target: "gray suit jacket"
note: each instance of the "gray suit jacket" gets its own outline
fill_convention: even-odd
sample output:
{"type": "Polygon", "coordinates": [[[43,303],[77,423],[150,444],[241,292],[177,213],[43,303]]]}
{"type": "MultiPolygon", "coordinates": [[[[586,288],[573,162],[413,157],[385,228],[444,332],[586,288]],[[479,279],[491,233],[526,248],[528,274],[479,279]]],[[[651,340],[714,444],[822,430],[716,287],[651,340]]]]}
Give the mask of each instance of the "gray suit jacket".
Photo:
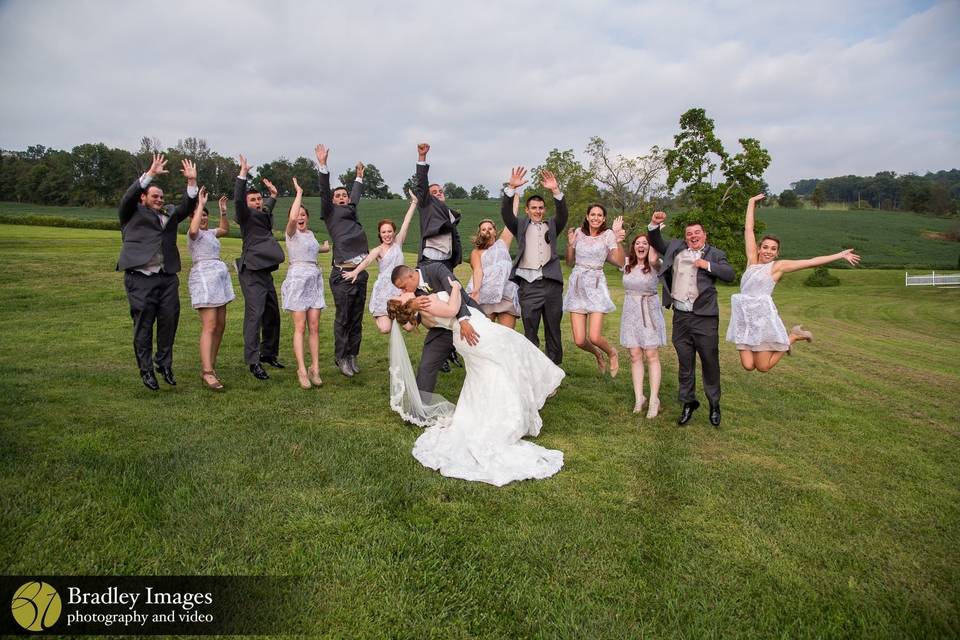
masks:
{"type": "MultiPolygon", "coordinates": [[[[704,316],[718,316],[719,312],[715,283],[717,279],[727,282],[732,282],[736,276],[723,251],[711,245],[705,245],[702,258],[710,263],[711,270],[699,269],[697,274],[698,296],[694,303],[692,314],[704,316]]],[[[674,260],[679,252],[686,249],[686,242],[677,238],[667,242],[663,237],[659,227],[648,232],[648,238],[650,243],[662,257],[663,263],[661,273],[665,285],[662,294],[663,307],[670,308],[674,302],[671,293],[674,260]]]]}
{"type": "Polygon", "coordinates": [[[242,254],[237,260],[238,272],[244,269],[257,270],[265,269],[275,271],[285,258],[283,251],[273,234],[273,218],[272,211],[276,203],[275,199],[270,197],[264,198],[262,209],[251,210],[246,204],[246,181],[238,177],[235,182],[234,202],[235,206],[235,218],[240,226],[242,241],[242,254]]]}
{"type": "MultiPolygon", "coordinates": [[[[551,257],[542,269],[543,277],[563,283],[561,264],[557,254],[557,237],[562,232],[568,221],[568,210],[565,198],[555,199],[556,215],[552,218],[546,220],[547,230],[546,237],[551,249],[551,257]]],[[[522,279],[516,275],[516,270],[525,249],[525,244],[527,229],[531,223],[529,218],[525,216],[519,218],[512,213],[513,197],[504,195],[502,199],[501,213],[504,224],[515,235],[518,245],[518,250],[511,270],[510,279],[518,284],[522,279]]]]}
{"type": "Polygon", "coordinates": [[[139,177],[126,191],[121,201],[119,209],[119,218],[123,243],[116,270],[125,270],[144,266],[158,251],[162,251],[164,273],[178,273],[181,268],[180,255],[177,246],[177,225],[191,215],[196,207],[197,199],[185,195],[179,206],[173,210],[166,226],[162,226],[159,217],[155,211],[139,203],[139,197],[145,190],[140,186],[139,177]]]}
{"type": "Polygon", "coordinates": [[[416,182],[415,193],[417,197],[419,210],[421,239],[418,257],[418,264],[424,260],[423,253],[426,239],[439,234],[452,233],[452,255],[445,263],[452,271],[462,260],[462,245],[458,230],[458,226],[461,216],[459,212],[452,209],[429,193],[429,165],[418,163],[416,169],[416,182]],[[450,218],[452,213],[453,222],[450,218]]]}
{"type": "Polygon", "coordinates": [[[330,188],[330,174],[321,172],[319,176],[321,205],[321,216],[324,222],[333,242],[333,263],[344,263],[358,256],[369,252],[368,243],[364,230],[357,217],[357,205],[362,195],[362,183],[354,181],[350,194],[350,200],[346,206],[334,206],[332,199],[332,192],[330,188]]]}

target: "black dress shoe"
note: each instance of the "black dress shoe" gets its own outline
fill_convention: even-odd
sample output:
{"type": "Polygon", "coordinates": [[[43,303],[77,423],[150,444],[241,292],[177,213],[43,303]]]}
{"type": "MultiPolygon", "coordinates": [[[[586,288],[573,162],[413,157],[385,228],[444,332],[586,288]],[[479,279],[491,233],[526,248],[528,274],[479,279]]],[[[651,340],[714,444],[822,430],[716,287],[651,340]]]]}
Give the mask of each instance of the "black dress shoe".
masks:
{"type": "Polygon", "coordinates": [[[353,377],[354,373],[349,361],[349,356],[341,360],[335,360],[336,365],[339,370],[344,376],[349,377],[353,377]]]}
{"type": "Polygon", "coordinates": [[[280,369],[286,368],[282,363],[280,363],[276,357],[266,358],[261,357],[261,363],[265,363],[275,368],[280,369]]]}
{"type": "Polygon", "coordinates": [[[269,376],[260,363],[256,363],[249,365],[250,372],[259,380],[265,380],[269,379],[269,376]]]}
{"type": "Polygon", "coordinates": [[[715,405],[711,405],[710,409],[709,420],[711,424],[715,427],[719,427],[721,420],[721,414],[719,404],[715,405]]]}
{"type": "Polygon", "coordinates": [[[445,373],[450,373],[451,371],[449,360],[444,360],[441,364],[439,368],[439,371],[445,373]]]}
{"type": "Polygon", "coordinates": [[[700,405],[698,401],[695,400],[684,404],[680,416],[677,422],[678,425],[683,426],[687,424],[691,419],[694,412],[700,405]]]}
{"type": "Polygon", "coordinates": [[[358,358],[356,355],[348,356],[348,363],[350,367],[354,374],[359,374],[360,370],[358,364],[358,358]]]}
{"type": "Polygon", "coordinates": [[[157,368],[164,380],[168,385],[175,386],[176,384],[176,380],[173,373],[172,368],[166,367],[168,368],[157,368]]]}
{"type": "Polygon", "coordinates": [[[155,391],[159,390],[159,384],[153,372],[151,371],[145,371],[141,373],[141,378],[145,386],[149,389],[155,391]]]}
{"type": "Polygon", "coordinates": [[[459,368],[463,368],[463,364],[461,358],[456,351],[451,351],[450,355],[448,356],[448,360],[459,368]]]}

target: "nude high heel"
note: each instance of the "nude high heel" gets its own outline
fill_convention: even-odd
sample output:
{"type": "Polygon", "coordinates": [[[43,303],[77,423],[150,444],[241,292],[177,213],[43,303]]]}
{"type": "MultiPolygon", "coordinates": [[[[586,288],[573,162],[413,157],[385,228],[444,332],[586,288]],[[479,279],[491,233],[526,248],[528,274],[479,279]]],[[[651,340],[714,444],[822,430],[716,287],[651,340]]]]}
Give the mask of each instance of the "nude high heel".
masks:
{"type": "Polygon", "coordinates": [[[654,418],[658,415],[660,406],[660,402],[658,397],[651,397],[647,413],[646,418],[650,419],[654,418]]]}
{"type": "Polygon", "coordinates": [[[299,384],[302,389],[310,389],[312,385],[310,380],[305,369],[299,369],[297,373],[298,377],[299,384]]]}
{"type": "Polygon", "coordinates": [[[638,414],[642,412],[644,404],[646,403],[647,399],[645,396],[641,395],[634,405],[633,413],[638,414]]]}

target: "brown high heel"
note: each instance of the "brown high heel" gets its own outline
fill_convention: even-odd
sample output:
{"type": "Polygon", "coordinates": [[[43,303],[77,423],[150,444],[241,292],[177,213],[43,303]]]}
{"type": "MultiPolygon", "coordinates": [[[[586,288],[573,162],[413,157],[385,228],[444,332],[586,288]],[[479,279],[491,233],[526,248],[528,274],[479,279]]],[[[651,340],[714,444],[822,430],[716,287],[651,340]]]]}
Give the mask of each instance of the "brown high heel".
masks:
{"type": "Polygon", "coordinates": [[[205,370],[207,371],[202,371],[201,378],[202,383],[209,389],[215,391],[223,391],[224,386],[217,376],[215,370],[205,370]],[[207,376],[212,376],[215,382],[212,383],[207,380],[207,376]]]}

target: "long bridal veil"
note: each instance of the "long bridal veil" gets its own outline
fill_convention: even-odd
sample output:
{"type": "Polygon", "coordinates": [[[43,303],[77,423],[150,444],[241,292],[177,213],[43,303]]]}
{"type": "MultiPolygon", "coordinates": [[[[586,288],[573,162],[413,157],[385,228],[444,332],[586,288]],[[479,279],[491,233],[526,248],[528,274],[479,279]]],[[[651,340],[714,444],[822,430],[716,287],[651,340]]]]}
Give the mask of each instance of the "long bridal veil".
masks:
{"type": "Polygon", "coordinates": [[[404,420],[425,428],[437,426],[444,427],[450,424],[455,408],[454,404],[449,402],[439,394],[421,393],[418,388],[401,329],[398,322],[393,321],[389,344],[390,400],[391,409],[398,413],[404,420]]]}

